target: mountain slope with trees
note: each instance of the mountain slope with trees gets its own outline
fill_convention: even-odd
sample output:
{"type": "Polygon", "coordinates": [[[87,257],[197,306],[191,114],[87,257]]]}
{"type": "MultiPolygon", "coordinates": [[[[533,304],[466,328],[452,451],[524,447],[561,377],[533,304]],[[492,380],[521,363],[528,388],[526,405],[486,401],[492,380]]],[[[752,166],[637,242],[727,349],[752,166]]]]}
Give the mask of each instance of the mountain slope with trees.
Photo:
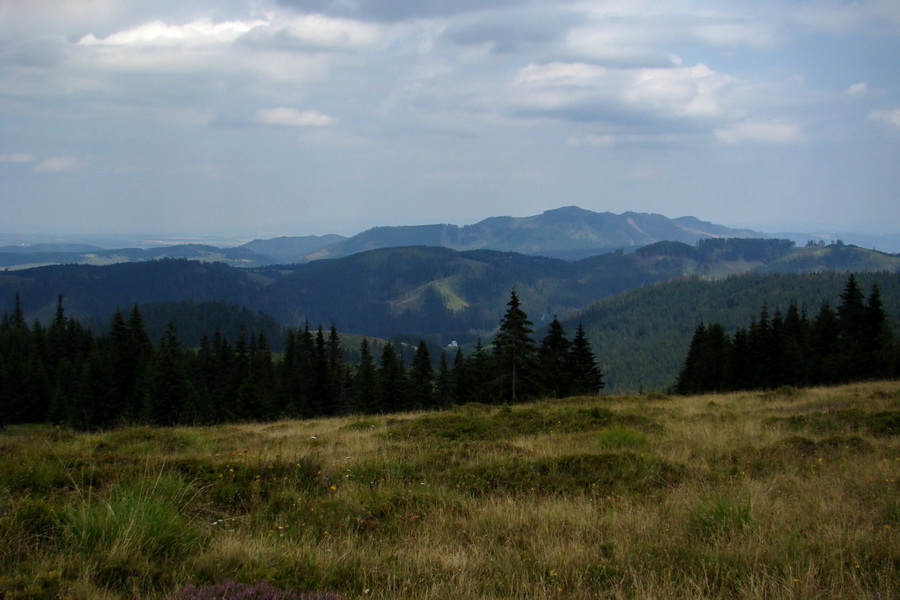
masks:
{"type": "Polygon", "coordinates": [[[28,327],[17,298],[15,308],[0,319],[0,429],[9,424],[48,422],[64,423],[81,430],[105,429],[126,423],[161,425],[257,421],[367,413],[383,413],[442,408],[475,400],[496,404],[556,395],[595,395],[603,387],[602,374],[581,328],[571,343],[555,318],[551,333],[538,345],[514,289],[489,353],[477,351],[466,357],[458,349],[451,368],[444,353],[435,372],[427,342],[420,340],[408,367],[390,342],[385,343],[377,367],[367,337],[362,340],[359,363],[351,365],[335,324],[326,333],[321,324],[314,333],[308,326],[286,329],[282,353],[275,358],[267,334],[242,328],[230,339],[217,328],[211,335],[203,334],[197,347],[185,347],[171,321],[155,345],[146,331],[144,316],[136,304],[127,315],[117,309],[105,334],[96,335],[77,320],[68,319],[60,296],[53,319],[46,328],[39,321],[28,327]]]}
{"type": "Polygon", "coordinates": [[[460,252],[445,248],[424,246],[380,249],[331,260],[254,269],[236,269],[223,264],[171,259],[95,267],[84,265],[60,265],[0,273],[0,310],[11,310],[11,299],[19,292],[27,318],[51,319],[58,294],[65,295],[67,309],[73,316],[107,318],[115,308],[155,302],[225,302],[268,314],[285,325],[300,325],[304,322],[342,322],[345,331],[380,337],[402,334],[426,337],[430,342],[471,341],[494,330],[507,290],[516,287],[524,308],[540,327],[548,323],[554,314],[563,317],[596,301],[635,288],[690,275],[718,278],[734,274],[785,270],[814,271],[827,269],[900,271],[900,257],[849,246],[797,247],[785,240],[712,239],[693,246],[676,242],[659,242],[630,253],[618,252],[572,261],[487,250],[460,252]]]}
{"type": "MultiPolygon", "coordinates": [[[[719,321],[731,331],[754,316],[772,290],[790,281],[829,281],[829,274],[802,276],[780,274],[744,279],[725,276],[769,269],[792,261],[813,272],[824,264],[862,266],[898,273],[899,257],[848,246],[798,248],[781,240],[707,240],[695,246],[665,241],[630,253],[617,252],[573,262],[486,250],[462,252],[433,247],[412,247],[375,250],[338,259],[260,269],[236,269],[223,264],[172,259],[97,267],[66,265],[0,273],[0,311],[10,312],[17,292],[27,322],[39,319],[46,325],[52,319],[59,294],[63,295],[69,316],[105,323],[113,312],[137,304],[164,303],[154,319],[158,326],[191,312],[177,303],[223,302],[271,316],[277,324],[302,327],[305,322],[340,325],[342,333],[392,339],[405,352],[422,338],[432,347],[446,346],[452,341],[470,345],[493,337],[510,289],[515,288],[523,310],[529,315],[539,336],[557,315],[568,331],[575,331],[581,317],[589,339],[597,346],[610,389],[658,389],[672,384],[698,321],[719,321]],[[728,301],[705,289],[720,279],[728,301]],[[664,292],[651,284],[670,282],[664,292]]],[[[840,289],[818,288],[808,293],[789,294],[813,310],[825,297],[835,298],[840,289]]],[[[894,283],[880,283],[890,317],[900,316],[892,306],[894,283]]],[[[773,292],[768,306],[787,309],[785,300],[773,292]]],[[[186,343],[197,344],[197,333],[186,343]]]]}
{"type": "MultiPolygon", "coordinates": [[[[847,278],[846,273],[823,272],[802,274],[755,274],[730,277],[720,280],[708,280],[698,277],[690,277],[637,289],[599,301],[584,311],[562,320],[568,329],[581,322],[592,341],[610,389],[619,391],[664,390],[674,385],[699,323],[720,323],[725,333],[731,335],[758,317],[761,306],[766,306],[770,316],[778,310],[786,314],[792,301],[813,316],[824,302],[837,307],[847,278]]],[[[887,319],[895,329],[900,322],[900,274],[879,272],[856,273],[856,281],[866,290],[878,285],[887,319]]]]}

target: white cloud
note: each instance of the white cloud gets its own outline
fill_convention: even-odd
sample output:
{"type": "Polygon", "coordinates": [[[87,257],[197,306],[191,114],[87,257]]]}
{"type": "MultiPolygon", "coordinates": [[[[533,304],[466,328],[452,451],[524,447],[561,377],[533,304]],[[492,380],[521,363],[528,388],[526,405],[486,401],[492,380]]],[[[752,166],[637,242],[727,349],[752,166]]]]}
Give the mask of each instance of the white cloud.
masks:
{"type": "Polygon", "coordinates": [[[188,45],[226,43],[234,40],[256,27],[268,24],[264,20],[233,21],[215,23],[207,19],[202,19],[182,25],[168,25],[161,21],[152,21],[131,29],[115,33],[99,40],[94,34],[85,35],[77,43],[84,46],[101,45],[124,46],[171,45],[171,44],[188,45]]]}
{"type": "Polygon", "coordinates": [[[0,154],[0,163],[26,163],[34,161],[34,156],[30,154],[18,152],[16,153],[0,154]]]}
{"type": "Polygon", "coordinates": [[[289,48],[333,50],[357,50],[375,46],[384,39],[386,30],[374,25],[349,19],[331,17],[319,14],[293,15],[286,13],[269,13],[267,22],[261,24],[245,36],[245,42],[260,43],[289,48]]]}
{"type": "Polygon", "coordinates": [[[614,137],[610,135],[587,134],[570,136],[567,141],[567,144],[571,146],[581,146],[604,147],[611,146],[614,142],[614,137]]]}
{"type": "Polygon", "coordinates": [[[285,107],[275,107],[277,108],[261,109],[254,116],[254,121],[260,124],[274,126],[301,127],[318,127],[330,125],[334,122],[334,118],[330,116],[314,110],[301,111],[296,109],[285,107]]]}
{"type": "Polygon", "coordinates": [[[604,120],[625,114],[666,119],[697,118],[719,118],[735,111],[727,92],[738,84],[733,78],[717,72],[702,64],[672,68],[613,69],[582,63],[551,63],[546,65],[531,64],[521,70],[516,81],[518,103],[524,108],[579,120],[604,120]]]}
{"type": "Polygon", "coordinates": [[[785,120],[747,120],[725,127],[719,128],[715,130],[716,137],[725,144],[732,145],[747,143],[759,143],[792,144],[802,142],[804,138],[800,126],[796,123],[785,120]]]}
{"type": "Polygon", "coordinates": [[[51,157],[44,160],[35,166],[33,170],[38,173],[67,173],[76,172],[82,169],[83,165],[80,161],[73,157],[69,156],[60,156],[58,157],[51,157]]]}
{"type": "Polygon", "coordinates": [[[882,109],[877,109],[870,112],[869,119],[876,122],[896,129],[900,129],[900,108],[886,110],[882,109]]]}
{"type": "Polygon", "coordinates": [[[859,82],[854,84],[853,84],[846,89],[844,93],[849,96],[855,96],[853,97],[863,96],[869,93],[868,85],[864,82],[859,82]]]}
{"type": "Polygon", "coordinates": [[[698,40],[715,47],[736,48],[740,47],[747,48],[766,49],[774,46],[780,41],[776,25],[770,22],[764,21],[735,20],[722,22],[701,22],[691,29],[698,40]]]}

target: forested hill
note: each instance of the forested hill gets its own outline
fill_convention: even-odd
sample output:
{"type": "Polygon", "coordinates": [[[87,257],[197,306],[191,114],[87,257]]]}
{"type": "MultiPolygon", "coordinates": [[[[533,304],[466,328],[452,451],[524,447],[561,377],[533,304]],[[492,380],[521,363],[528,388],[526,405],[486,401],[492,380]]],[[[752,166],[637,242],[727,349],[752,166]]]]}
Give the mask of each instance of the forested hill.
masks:
{"type": "Polygon", "coordinates": [[[271,315],[278,323],[299,326],[308,320],[312,326],[336,324],[342,332],[385,338],[425,339],[432,347],[491,340],[511,289],[515,288],[539,335],[555,314],[562,318],[569,335],[582,319],[612,391],[663,389],[673,383],[698,323],[716,321],[731,329],[746,324],[766,301],[772,313],[795,298],[813,313],[824,299],[834,304],[846,277],[838,273],[760,275],[792,268],[812,272],[830,269],[883,272],[858,277],[865,290],[876,280],[881,285],[886,309],[892,319],[900,320],[900,258],[851,246],[797,247],[780,240],[708,240],[695,246],[665,241],[629,254],[618,252],[574,262],[485,250],[461,252],[435,247],[385,248],[338,259],[264,269],[238,269],[222,264],[173,259],[96,267],[73,265],[0,272],[0,314],[12,311],[17,293],[27,319],[50,321],[61,293],[68,315],[106,324],[115,309],[160,302],[148,313],[159,327],[169,319],[192,325],[185,333],[187,343],[219,327],[224,333],[242,323],[250,329],[264,325],[272,332],[272,321],[248,318],[247,313],[271,315]],[[205,302],[224,303],[246,308],[247,312],[215,305],[226,322],[220,324],[190,316],[210,312],[205,302]],[[752,276],[726,277],[747,272],[758,273],[752,276]]]}
{"type": "Polygon", "coordinates": [[[573,262],[486,250],[461,252],[439,247],[413,247],[381,249],[330,260],[268,268],[238,269],[222,264],[173,259],[97,267],[82,265],[60,265],[0,273],[0,312],[11,312],[17,292],[27,319],[50,320],[60,293],[71,316],[107,319],[115,309],[154,302],[226,302],[270,315],[281,324],[337,323],[342,331],[380,337],[410,334],[440,345],[455,339],[462,343],[491,335],[511,288],[517,288],[524,309],[539,327],[556,315],[564,317],[604,298],[647,285],[691,275],[718,278],[734,274],[772,271],[873,270],[900,272],[900,257],[848,246],[798,248],[783,240],[705,240],[695,246],[674,242],[660,242],[631,253],[617,252],[573,262]]]}
{"type": "MultiPolygon", "coordinates": [[[[637,289],[599,301],[586,310],[563,321],[566,331],[573,331],[579,322],[583,324],[597,354],[610,390],[660,390],[674,384],[698,324],[720,322],[729,334],[758,316],[764,304],[770,316],[779,311],[784,314],[793,300],[806,309],[812,319],[824,301],[836,308],[848,277],[845,273],[823,272],[803,274],[742,275],[714,281],[696,277],[677,280],[637,289]]],[[[879,286],[886,313],[896,328],[900,323],[900,273],[870,272],[856,275],[860,286],[867,295],[875,284],[879,286]]]]}

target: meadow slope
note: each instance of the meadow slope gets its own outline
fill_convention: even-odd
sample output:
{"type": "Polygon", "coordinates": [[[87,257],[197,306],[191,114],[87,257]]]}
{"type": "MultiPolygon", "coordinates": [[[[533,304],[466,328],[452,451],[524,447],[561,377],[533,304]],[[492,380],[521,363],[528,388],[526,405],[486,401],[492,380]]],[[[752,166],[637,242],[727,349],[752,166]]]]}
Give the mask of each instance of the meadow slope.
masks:
{"type": "Polygon", "coordinates": [[[497,407],[467,405],[443,412],[188,428],[129,427],[86,435],[45,427],[13,427],[0,433],[0,598],[170,598],[187,584],[266,581],[285,590],[338,592],[344,598],[417,599],[678,598],[893,598],[900,594],[900,381],[825,388],[685,397],[659,395],[588,397],[497,407]]]}

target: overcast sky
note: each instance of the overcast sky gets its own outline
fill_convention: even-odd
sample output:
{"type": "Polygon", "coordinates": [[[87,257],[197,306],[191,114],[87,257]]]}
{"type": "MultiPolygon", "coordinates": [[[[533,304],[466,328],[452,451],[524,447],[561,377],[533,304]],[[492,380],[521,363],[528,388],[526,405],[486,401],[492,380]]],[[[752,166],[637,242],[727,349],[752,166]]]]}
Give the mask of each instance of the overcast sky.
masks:
{"type": "Polygon", "coordinates": [[[352,233],[383,224],[472,223],[492,215],[526,216],[569,204],[596,211],[661,213],[765,230],[900,232],[900,0],[208,0],[0,0],[0,231],[71,233],[177,233],[258,236],[352,233]]]}

